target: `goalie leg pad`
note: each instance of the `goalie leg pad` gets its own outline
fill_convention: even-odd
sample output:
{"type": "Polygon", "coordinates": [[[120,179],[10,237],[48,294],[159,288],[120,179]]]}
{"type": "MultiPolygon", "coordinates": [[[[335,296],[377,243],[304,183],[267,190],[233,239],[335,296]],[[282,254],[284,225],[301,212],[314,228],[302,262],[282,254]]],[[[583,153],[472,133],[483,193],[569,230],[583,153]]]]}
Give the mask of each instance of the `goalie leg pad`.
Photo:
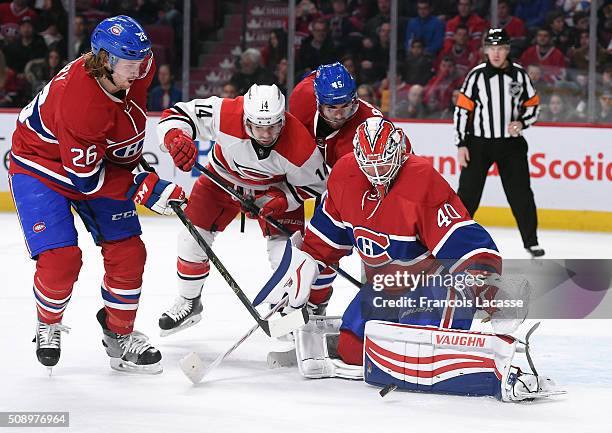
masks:
{"type": "Polygon", "coordinates": [[[408,325],[379,321],[371,321],[366,324],[364,351],[364,376],[367,383],[384,387],[394,383],[398,388],[414,391],[471,396],[492,396],[503,401],[517,401],[545,397],[564,392],[557,390],[553,382],[548,378],[524,373],[510,364],[517,350],[517,340],[510,336],[457,330],[449,330],[426,326],[408,325]]]}
{"type": "Polygon", "coordinates": [[[311,316],[310,321],[302,328],[295,331],[296,353],[298,368],[303,377],[310,378],[325,378],[336,377],[361,380],[363,376],[362,368],[358,366],[347,364],[337,357],[338,337],[340,333],[341,317],[311,316]]]}

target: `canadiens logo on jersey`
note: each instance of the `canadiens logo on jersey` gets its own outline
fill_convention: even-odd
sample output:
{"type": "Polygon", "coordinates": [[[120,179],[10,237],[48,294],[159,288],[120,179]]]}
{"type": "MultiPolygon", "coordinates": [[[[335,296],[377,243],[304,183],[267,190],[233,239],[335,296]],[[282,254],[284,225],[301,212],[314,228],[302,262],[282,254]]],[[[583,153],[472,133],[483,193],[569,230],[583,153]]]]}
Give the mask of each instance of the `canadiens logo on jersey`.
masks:
{"type": "Polygon", "coordinates": [[[46,224],[42,221],[34,224],[32,229],[35,233],[39,233],[45,230],[46,228],[46,224]]]}
{"type": "Polygon", "coordinates": [[[108,159],[118,164],[129,164],[139,160],[141,155],[144,143],[146,119],[146,115],[144,111],[137,103],[132,100],[128,100],[123,111],[124,116],[119,116],[118,121],[120,127],[115,129],[116,135],[107,138],[107,150],[106,155],[108,159]]]}
{"type": "Polygon", "coordinates": [[[377,232],[360,226],[354,227],[353,232],[358,252],[361,257],[366,264],[375,267],[382,266],[389,263],[393,260],[387,250],[391,244],[389,236],[386,234],[377,232]]]}

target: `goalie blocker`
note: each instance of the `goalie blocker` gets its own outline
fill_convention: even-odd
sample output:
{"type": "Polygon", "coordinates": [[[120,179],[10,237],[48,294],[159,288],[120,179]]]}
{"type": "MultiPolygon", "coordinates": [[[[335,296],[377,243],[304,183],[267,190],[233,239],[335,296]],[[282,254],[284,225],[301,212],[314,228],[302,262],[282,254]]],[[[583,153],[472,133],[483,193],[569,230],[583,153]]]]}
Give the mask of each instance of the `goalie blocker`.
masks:
{"type": "Polygon", "coordinates": [[[335,317],[318,317],[314,316],[306,326],[295,332],[297,362],[300,373],[307,378],[339,377],[349,379],[364,379],[366,383],[386,388],[391,387],[412,391],[471,396],[492,396],[505,402],[526,400],[564,394],[550,378],[524,372],[512,364],[515,353],[528,351],[528,343],[507,335],[443,329],[427,326],[408,325],[374,320],[366,323],[363,361],[363,367],[345,364],[334,354],[341,321],[335,317]]]}

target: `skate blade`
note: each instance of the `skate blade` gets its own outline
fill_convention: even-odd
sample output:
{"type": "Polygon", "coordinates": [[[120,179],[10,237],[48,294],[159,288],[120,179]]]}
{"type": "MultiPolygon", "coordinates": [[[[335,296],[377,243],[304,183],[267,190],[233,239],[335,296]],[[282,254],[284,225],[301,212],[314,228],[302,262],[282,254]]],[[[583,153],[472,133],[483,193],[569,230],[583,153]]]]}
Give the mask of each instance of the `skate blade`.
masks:
{"type": "Polygon", "coordinates": [[[112,369],[123,372],[139,374],[159,374],[163,372],[163,368],[160,362],[148,365],[138,365],[120,358],[110,358],[110,365],[112,369]]]}
{"type": "Polygon", "coordinates": [[[297,357],[295,349],[284,352],[269,352],[267,356],[267,365],[269,369],[274,369],[279,368],[297,366],[297,357]]]}
{"type": "Polygon", "coordinates": [[[201,321],[201,314],[200,314],[192,316],[189,320],[188,320],[184,322],[179,326],[168,330],[163,330],[163,328],[160,332],[160,337],[165,337],[176,333],[193,326],[199,322],[201,321]]]}

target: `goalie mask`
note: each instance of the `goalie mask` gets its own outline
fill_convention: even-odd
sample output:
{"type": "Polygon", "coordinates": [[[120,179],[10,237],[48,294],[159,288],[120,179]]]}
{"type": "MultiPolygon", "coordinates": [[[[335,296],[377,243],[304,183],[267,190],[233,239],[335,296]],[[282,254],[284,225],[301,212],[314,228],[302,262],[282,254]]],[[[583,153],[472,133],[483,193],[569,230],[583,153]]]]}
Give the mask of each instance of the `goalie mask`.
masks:
{"type": "Polygon", "coordinates": [[[244,96],[243,102],[244,120],[244,126],[247,134],[259,144],[264,147],[270,147],[274,145],[280,135],[285,122],[285,98],[276,85],[261,85],[253,84],[244,96]]]}
{"type": "Polygon", "coordinates": [[[377,117],[371,117],[358,126],[353,142],[354,148],[354,155],[361,170],[376,190],[379,197],[384,197],[408,155],[406,151],[406,139],[402,130],[394,126],[390,121],[377,117]]]}

